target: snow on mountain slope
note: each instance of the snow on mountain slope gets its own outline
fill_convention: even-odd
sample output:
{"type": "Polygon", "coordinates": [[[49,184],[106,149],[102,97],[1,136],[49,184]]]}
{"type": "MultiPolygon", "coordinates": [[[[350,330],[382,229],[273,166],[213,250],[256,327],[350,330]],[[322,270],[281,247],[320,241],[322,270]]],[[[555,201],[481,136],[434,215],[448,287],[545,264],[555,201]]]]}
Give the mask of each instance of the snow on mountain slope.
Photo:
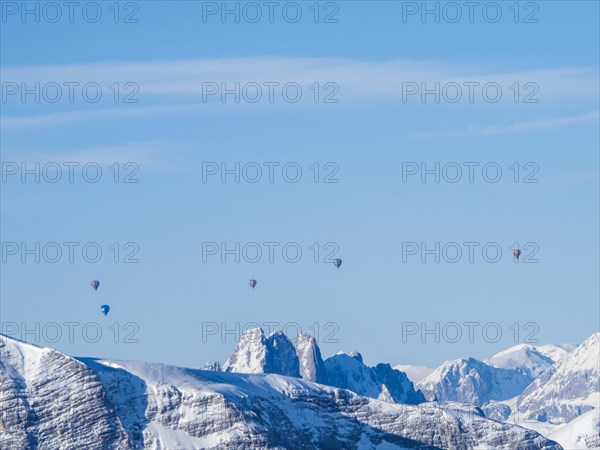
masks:
{"type": "Polygon", "coordinates": [[[223,370],[228,372],[249,373],[275,373],[287,376],[300,377],[299,362],[293,343],[280,331],[276,331],[266,338],[261,328],[256,328],[247,331],[243,334],[234,351],[227,361],[223,364],[223,370]]]}
{"type": "MultiPolygon", "coordinates": [[[[548,367],[548,358],[553,361],[551,363],[557,362],[578,346],[574,344],[551,344],[539,346],[534,346],[526,344],[521,344],[498,353],[484,362],[493,366],[508,369],[520,367],[529,367],[531,376],[537,376],[544,370],[540,366],[548,367]],[[533,351],[533,361],[527,360],[527,350],[533,351]],[[517,364],[521,361],[521,365],[517,364]]],[[[424,366],[403,364],[397,364],[393,368],[405,373],[413,383],[417,383],[432,373],[436,369],[424,366]]]]}
{"type": "Polygon", "coordinates": [[[570,422],[566,424],[553,424],[549,422],[526,421],[521,423],[517,423],[517,425],[533,430],[560,444],[566,450],[574,450],[591,449],[596,450],[600,449],[600,409],[594,409],[588,411],[570,422]]]}
{"type": "Polygon", "coordinates": [[[510,416],[512,412],[511,407],[505,402],[499,402],[491,401],[482,405],[481,408],[484,413],[486,417],[496,420],[503,421],[507,420],[510,416]]]}
{"type": "Polygon", "coordinates": [[[424,366],[408,365],[399,364],[395,366],[394,365],[394,369],[404,372],[413,383],[417,383],[418,382],[432,373],[436,369],[424,366]]]}
{"type": "Polygon", "coordinates": [[[569,344],[561,344],[559,345],[555,344],[551,344],[540,346],[536,346],[537,351],[550,358],[555,362],[557,362],[566,356],[578,346],[575,344],[567,343],[569,344]]]}
{"type": "Polygon", "coordinates": [[[49,349],[44,349],[5,338],[0,349],[0,412],[0,448],[26,450],[104,450],[108,449],[185,450],[199,449],[236,450],[288,449],[293,450],[364,450],[375,449],[384,450],[417,448],[433,450],[448,449],[495,449],[560,450],[561,446],[530,430],[485,419],[476,410],[431,404],[414,406],[393,404],[359,396],[349,391],[273,374],[245,374],[195,370],[158,364],[85,358],[75,359],[49,349]]]}
{"type": "Polygon", "coordinates": [[[32,449],[41,450],[74,448],[81,449],[95,448],[116,449],[131,448],[132,443],[111,405],[97,376],[89,367],[73,358],[52,350],[0,336],[0,449],[32,449]],[[68,436],[68,445],[64,445],[66,436],[68,436]]]}
{"type": "Polygon", "coordinates": [[[425,401],[423,395],[414,389],[414,385],[403,372],[392,369],[389,364],[379,364],[375,367],[370,367],[365,364],[360,353],[354,352],[349,354],[339,353],[325,360],[325,366],[327,370],[327,381],[328,385],[350,390],[364,396],[397,403],[404,403],[417,404],[425,401]]]}
{"type": "Polygon", "coordinates": [[[600,449],[600,409],[594,409],[583,414],[549,435],[549,438],[561,444],[564,448],[569,450],[590,449],[600,449]]]}
{"type": "Polygon", "coordinates": [[[600,333],[595,333],[578,347],[543,373],[516,399],[513,413],[516,421],[531,420],[547,421],[556,424],[568,422],[592,408],[600,408],[600,333]]]}
{"type": "Polygon", "coordinates": [[[529,377],[531,382],[556,361],[545,355],[532,345],[522,344],[503,351],[484,361],[486,363],[495,367],[500,368],[519,371],[529,377]]]}
{"type": "MultiPolygon", "coordinates": [[[[529,377],[531,381],[553,364],[565,356],[577,346],[573,344],[564,344],[558,345],[552,344],[540,346],[534,346],[526,344],[521,344],[498,353],[492,357],[484,361],[488,365],[509,370],[517,370],[529,377]]],[[[406,374],[412,382],[416,384],[433,373],[437,369],[421,366],[399,364],[393,367],[406,374]]]]}
{"type": "Polygon", "coordinates": [[[481,406],[487,402],[509,399],[519,394],[531,381],[531,377],[518,371],[494,367],[473,358],[467,358],[447,361],[428,376],[417,383],[416,387],[423,392],[424,396],[430,401],[437,400],[443,402],[452,401],[471,404],[477,406],[481,406]]]}
{"type": "Polygon", "coordinates": [[[267,338],[261,329],[257,328],[246,332],[223,367],[225,372],[250,373],[272,373],[286,376],[299,377],[335,387],[352,390],[358,394],[391,402],[417,404],[426,400],[419,392],[416,392],[412,383],[405,374],[391,368],[390,364],[380,364],[375,367],[368,367],[363,363],[361,355],[355,352],[348,355],[341,353],[323,361],[316,340],[309,335],[301,333],[298,337],[295,347],[281,331],[277,331],[267,338]]]}
{"type": "Polygon", "coordinates": [[[326,369],[318,346],[315,338],[305,333],[300,333],[295,343],[296,353],[298,357],[300,366],[300,375],[302,379],[319,383],[326,383],[327,378],[326,369]]]}
{"type": "Polygon", "coordinates": [[[222,369],[226,371],[248,373],[264,373],[267,365],[267,344],[265,335],[261,327],[245,331],[232,354],[223,365],[222,369]]]}
{"type": "Polygon", "coordinates": [[[242,374],[193,370],[163,365],[120,361],[85,360],[97,372],[126,428],[136,436],[136,444],[150,450],[204,448],[227,449],[391,449],[425,448],[430,449],[512,449],[517,448],[559,450],[560,446],[529,430],[488,420],[464,409],[442,408],[435,405],[396,405],[359,396],[351,392],[312,383],[303,380],[270,374],[242,374]]]}

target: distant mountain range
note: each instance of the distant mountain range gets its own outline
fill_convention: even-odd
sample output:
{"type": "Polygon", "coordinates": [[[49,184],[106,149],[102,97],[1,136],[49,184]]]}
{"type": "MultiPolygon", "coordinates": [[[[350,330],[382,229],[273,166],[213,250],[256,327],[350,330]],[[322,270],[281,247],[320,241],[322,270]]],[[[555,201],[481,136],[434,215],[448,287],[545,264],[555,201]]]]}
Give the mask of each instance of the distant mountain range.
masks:
{"type": "Polygon", "coordinates": [[[225,371],[252,373],[274,373],[302,378],[336,387],[350,390],[361,395],[393,403],[420,404],[427,402],[467,406],[480,409],[490,419],[536,428],[536,422],[549,423],[548,432],[558,432],[556,425],[563,425],[593,409],[600,408],[600,356],[599,333],[594,334],[580,346],[571,344],[534,346],[525,344],[515,346],[499,353],[484,361],[473,358],[465,358],[447,361],[435,370],[425,367],[382,364],[372,367],[365,365],[359,352],[339,353],[323,360],[316,341],[308,335],[300,335],[295,346],[279,331],[266,338],[259,328],[246,333],[224,366],[225,371]],[[280,359],[281,366],[294,368],[294,372],[277,370],[270,361],[280,359]],[[412,383],[403,369],[414,378],[412,383]],[[256,343],[253,348],[248,342],[256,343]]]}
{"type": "Polygon", "coordinates": [[[484,361],[473,358],[467,358],[447,361],[418,382],[417,386],[430,401],[452,401],[482,406],[487,402],[507,400],[518,395],[539,376],[556,362],[550,355],[557,359],[564,357],[573,346],[567,345],[562,346],[548,345],[541,347],[536,347],[529,345],[519,345],[503,351],[484,361]]]}
{"type": "Polygon", "coordinates": [[[405,373],[385,364],[368,367],[358,352],[339,353],[324,360],[315,339],[301,334],[293,344],[281,331],[267,336],[259,328],[245,333],[226,363],[207,365],[208,371],[137,362],[76,358],[0,335],[0,449],[187,449],[411,449],[524,449],[599,448],[599,334],[595,334],[575,349],[565,346],[516,346],[483,362],[470,358],[448,361],[414,385],[405,373]]]}

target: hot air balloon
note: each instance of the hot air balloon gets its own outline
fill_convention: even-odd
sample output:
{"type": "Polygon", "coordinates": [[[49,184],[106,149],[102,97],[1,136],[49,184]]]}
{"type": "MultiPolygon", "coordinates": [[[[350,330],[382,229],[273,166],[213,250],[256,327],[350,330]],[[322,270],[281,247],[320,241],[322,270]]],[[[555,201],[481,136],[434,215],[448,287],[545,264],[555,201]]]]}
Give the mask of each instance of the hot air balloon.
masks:
{"type": "Polygon", "coordinates": [[[521,250],[519,249],[514,249],[513,252],[513,254],[516,260],[518,261],[521,254],[521,250]]]}
{"type": "Polygon", "coordinates": [[[341,265],[342,263],[342,260],[340,259],[334,259],[333,263],[338,270],[341,265]]]}
{"type": "Polygon", "coordinates": [[[257,284],[257,281],[253,279],[251,279],[250,281],[249,279],[249,284],[252,289],[254,289],[257,284]]]}
{"type": "Polygon", "coordinates": [[[110,310],[110,306],[108,305],[102,305],[100,308],[102,312],[105,316],[109,313],[110,310]]]}
{"type": "Polygon", "coordinates": [[[96,290],[97,290],[100,284],[101,283],[97,280],[93,280],[91,283],[92,287],[96,290]]]}

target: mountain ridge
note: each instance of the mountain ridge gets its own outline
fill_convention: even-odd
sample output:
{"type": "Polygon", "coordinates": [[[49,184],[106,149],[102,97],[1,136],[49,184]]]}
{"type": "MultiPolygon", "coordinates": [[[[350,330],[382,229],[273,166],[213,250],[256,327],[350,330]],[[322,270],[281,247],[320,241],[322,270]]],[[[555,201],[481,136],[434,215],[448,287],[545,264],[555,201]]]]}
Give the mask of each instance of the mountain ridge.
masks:
{"type": "Polygon", "coordinates": [[[425,402],[425,397],[415,389],[413,384],[404,373],[394,369],[388,364],[379,364],[373,368],[364,364],[362,355],[354,350],[348,354],[341,352],[323,360],[316,339],[306,334],[300,333],[294,346],[282,331],[275,331],[267,337],[261,328],[254,328],[244,333],[233,352],[223,365],[223,371],[242,373],[270,373],[301,378],[335,387],[352,390],[358,394],[391,402],[416,404],[425,402]],[[279,347],[286,350],[277,353],[277,346],[270,342],[276,342],[279,347]],[[271,360],[278,360],[281,367],[277,367],[271,360]],[[294,370],[286,370],[290,367],[294,370]]]}
{"type": "Polygon", "coordinates": [[[297,378],[271,374],[245,374],[183,368],[161,364],[73,357],[6,338],[1,341],[0,373],[3,404],[8,400],[10,408],[3,408],[0,423],[6,432],[0,433],[0,448],[40,449],[53,448],[75,448],[85,450],[119,449],[124,450],[144,448],[150,450],[206,448],[218,450],[249,449],[318,449],[361,450],[421,448],[433,450],[445,448],[493,448],[511,450],[519,446],[532,450],[560,450],[561,446],[532,430],[488,420],[478,411],[460,406],[394,404],[361,396],[347,390],[326,386],[297,378]],[[20,389],[19,378],[27,385],[38,389],[20,389]]]}

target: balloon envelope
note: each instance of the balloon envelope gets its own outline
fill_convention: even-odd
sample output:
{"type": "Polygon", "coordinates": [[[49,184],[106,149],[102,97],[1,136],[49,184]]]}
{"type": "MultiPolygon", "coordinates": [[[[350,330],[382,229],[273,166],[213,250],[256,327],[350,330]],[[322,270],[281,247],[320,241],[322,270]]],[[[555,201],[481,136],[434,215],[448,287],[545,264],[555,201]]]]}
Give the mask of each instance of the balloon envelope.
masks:
{"type": "Polygon", "coordinates": [[[342,261],[341,259],[336,259],[332,262],[334,262],[335,267],[339,269],[340,265],[341,267],[342,261]]]}
{"type": "Polygon", "coordinates": [[[254,289],[257,283],[257,281],[253,279],[252,278],[249,282],[250,287],[254,289]]]}
{"type": "Polygon", "coordinates": [[[100,284],[101,283],[97,280],[93,280],[91,283],[92,287],[96,290],[97,290],[100,284]]]}
{"type": "Polygon", "coordinates": [[[110,310],[110,306],[108,305],[102,305],[100,309],[101,309],[102,313],[106,316],[110,310]]]}
{"type": "Polygon", "coordinates": [[[518,260],[521,254],[521,251],[519,249],[515,249],[514,251],[513,249],[513,254],[516,259],[518,260]]]}

